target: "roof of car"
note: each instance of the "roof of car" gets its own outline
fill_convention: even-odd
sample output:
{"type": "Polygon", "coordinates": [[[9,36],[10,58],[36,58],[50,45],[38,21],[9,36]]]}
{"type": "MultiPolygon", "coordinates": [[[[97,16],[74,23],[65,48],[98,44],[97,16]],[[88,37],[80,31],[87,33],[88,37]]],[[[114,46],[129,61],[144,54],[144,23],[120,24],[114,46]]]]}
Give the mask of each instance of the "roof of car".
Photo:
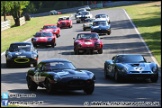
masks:
{"type": "Polygon", "coordinates": [[[61,16],[63,17],[58,17],[61,18],[66,18],[70,16],[61,16]]]}
{"type": "Polygon", "coordinates": [[[77,33],[80,34],[99,34],[95,32],[80,32],[82,33],[77,33]]]}
{"type": "Polygon", "coordinates": [[[72,62],[66,59],[58,58],[52,58],[50,59],[42,60],[41,62],[45,63],[54,62],[72,62]]]}
{"type": "Polygon", "coordinates": [[[108,21],[104,18],[98,18],[94,20],[94,22],[97,21],[108,21]]]}
{"type": "Polygon", "coordinates": [[[21,44],[26,44],[31,45],[33,43],[29,42],[14,42],[16,43],[11,43],[12,45],[14,44],[23,45],[21,44]]]}
{"type": "Polygon", "coordinates": [[[142,55],[140,54],[117,54],[117,56],[124,55],[142,55]]]}
{"type": "Polygon", "coordinates": [[[98,14],[95,16],[100,15],[108,15],[106,14],[98,14]]]}
{"type": "Polygon", "coordinates": [[[43,26],[57,26],[54,24],[46,24],[43,26]]]}

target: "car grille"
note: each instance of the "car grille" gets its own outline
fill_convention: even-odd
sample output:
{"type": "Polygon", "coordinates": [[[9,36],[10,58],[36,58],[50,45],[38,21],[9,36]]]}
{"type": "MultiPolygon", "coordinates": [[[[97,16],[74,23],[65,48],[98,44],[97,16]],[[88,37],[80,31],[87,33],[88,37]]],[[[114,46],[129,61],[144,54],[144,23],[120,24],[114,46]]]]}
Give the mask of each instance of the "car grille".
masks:
{"type": "Polygon", "coordinates": [[[68,84],[70,86],[84,86],[85,85],[85,81],[81,80],[71,80],[73,81],[69,81],[68,84]]]}
{"type": "Polygon", "coordinates": [[[140,71],[142,72],[138,71],[130,71],[130,73],[151,73],[151,71],[140,71]]]}
{"type": "Polygon", "coordinates": [[[16,58],[15,57],[14,62],[19,63],[26,63],[30,61],[29,58],[16,58]]]}
{"type": "Polygon", "coordinates": [[[62,22],[61,25],[64,26],[67,24],[64,22],[62,22]]]}

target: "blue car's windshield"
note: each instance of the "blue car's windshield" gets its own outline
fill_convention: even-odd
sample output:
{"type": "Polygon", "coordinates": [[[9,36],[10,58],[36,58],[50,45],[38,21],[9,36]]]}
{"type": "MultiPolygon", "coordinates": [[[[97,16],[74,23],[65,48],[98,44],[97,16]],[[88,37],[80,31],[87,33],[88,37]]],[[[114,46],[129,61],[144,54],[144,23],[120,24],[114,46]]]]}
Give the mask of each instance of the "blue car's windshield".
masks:
{"type": "Polygon", "coordinates": [[[95,21],[94,23],[93,21],[93,26],[100,26],[98,25],[107,26],[108,25],[106,21],[95,21]]]}
{"type": "Polygon", "coordinates": [[[117,57],[116,62],[119,63],[137,63],[146,62],[144,58],[142,57],[144,56],[138,55],[121,55],[117,57]]]}

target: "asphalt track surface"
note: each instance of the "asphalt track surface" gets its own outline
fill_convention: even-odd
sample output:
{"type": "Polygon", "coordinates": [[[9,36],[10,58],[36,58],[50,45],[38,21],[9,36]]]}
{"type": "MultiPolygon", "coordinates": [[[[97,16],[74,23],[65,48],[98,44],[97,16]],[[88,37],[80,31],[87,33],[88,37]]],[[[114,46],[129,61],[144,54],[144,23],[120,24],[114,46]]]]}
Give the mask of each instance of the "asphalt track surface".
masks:
{"type": "MultiPolygon", "coordinates": [[[[148,106],[153,105],[161,106],[161,75],[157,83],[151,83],[148,81],[127,81],[122,83],[118,83],[113,80],[109,79],[108,80],[104,79],[104,73],[103,69],[105,60],[111,59],[114,55],[123,53],[140,54],[144,55],[147,61],[154,62],[144,44],[135,30],[123,9],[115,9],[107,10],[103,9],[99,10],[92,11],[93,16],[99,13],[105,13],[109,15],[111,22],[112,31],[111,35],[104,35],[102,40],[104,45],[103,49],[103,54],[94,54],[92,55],[88,54],[78,55],[74,55],[73,46],[74,38],[78,33],[83,32],[82,24],[76,24],[76,20],[73,20],[73,28],[69,29],[61,29],[61,36],[57,40],[57,45],[55,48],[47,47],[44,48],[40,47],[38,48],[39,56],[39,61],[46,59],[55,58],[64,58],[72,61],[75,66],[80,69],[85,69],[93,72],[96,76],[96,80],[95,89],[92,95],[87,95],[82,91],[60,91],[51,95],[47,94],[44,88],[38,88],[37,92],[32,92],[28,90],[25,78],[26,77],[26,73],[31,67],[26,67],[6,68],[5,63],[5,57],[3,54],[1,57],[1,92],[8,92],[14,94],[16,93],[21,94],[29,94],[33,93],[36,94],[36,97],[30,98],[10,98],[9,100],[29,102],[35,101],[35,102],[39,101],[43,101],[43,104],[36,105],[28,105],[30,106],[57,107],[61,106],[62,107],[79,106],[83,107],[84,105],[89,107],[91,102],[99,102],[103,104],[107,103],[107,107],[109,107],[111,102],[116,102],[116,105],[111,106],[123,106],[121,102],[127,102],[128,106],[133,104],[140,105],[148,106]]],[[[89,30],[85,32],[90,32],[89,30]]],[[[98,107],[98,105],[95,106],[98,107]]]]}

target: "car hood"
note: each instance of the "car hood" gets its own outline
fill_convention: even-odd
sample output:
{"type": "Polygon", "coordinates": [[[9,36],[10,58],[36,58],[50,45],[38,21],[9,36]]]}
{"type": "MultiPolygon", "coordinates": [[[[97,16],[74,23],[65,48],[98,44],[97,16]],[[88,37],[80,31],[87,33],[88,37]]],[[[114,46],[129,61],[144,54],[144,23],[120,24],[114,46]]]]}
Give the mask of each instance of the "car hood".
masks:
{"type": "Polygon", "coordinates": [[[48,40],[48,38],[53,38],[51,37],[36,37],[34,38],[38,40],[37,41],[43,42],[48,40]]]}
{"type": "Polygon", "coordinates": [[[151,71],[150,63],[122,63],[120,64],[127,68],[128,71],[151,71]]]}
{"type": "Polygon", "coordinates": [[[44,30],[40,30],[43,32],[52,32],[56,29],[42,29],[44,30]]]}
{"type": "Polygon", "coordinates": [[[22,50],[22,51],[13,52],[9,52],[12,56],[13,57],[25,57],[30,58],[33,53],[34,55],[34,52],[26,51],[22,50]]]}
{"type": "Polygon", "coordinates": [[[109,26],[98,25],[100,26],[92,26],[93,29],[106,29],[110,28],[110,24],[109,26]]]}
{"type": "Polygon", "coordinates": [[[59,21],[59,23],[66,23],[70,21],[68,20],[62,20],[64,21],[59,21]]]}
{"type": "Polygon", "coordinates": [[[61,70],[56,70],[53,72],[48,72],[48,74],[52,74],[56,77],[60,78],[61,79],[71,78],[75,78],[88,79],[89,77],[89,75],[86,71],[82,70],[78,70],[68,69],[65,69],[61,70]]]}

